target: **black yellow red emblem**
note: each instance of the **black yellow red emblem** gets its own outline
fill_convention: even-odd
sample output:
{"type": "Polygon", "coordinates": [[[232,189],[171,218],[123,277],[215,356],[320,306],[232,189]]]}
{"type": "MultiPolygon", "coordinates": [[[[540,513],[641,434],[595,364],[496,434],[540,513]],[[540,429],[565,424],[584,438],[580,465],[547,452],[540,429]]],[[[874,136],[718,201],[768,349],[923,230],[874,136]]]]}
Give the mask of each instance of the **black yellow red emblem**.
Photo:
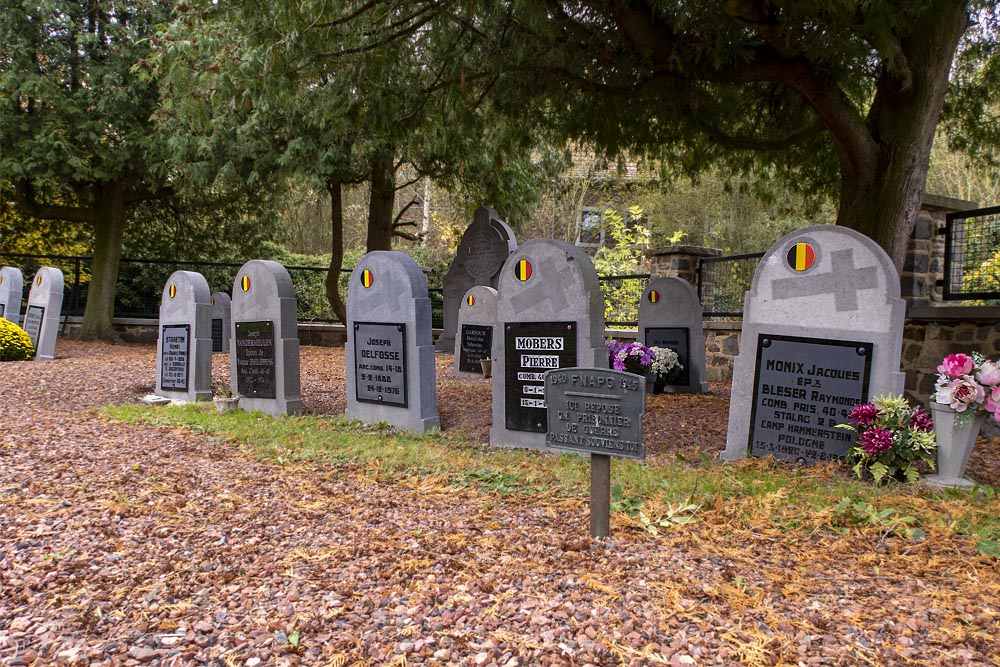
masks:
{"type": "Polygon", "coordinates": [[[373,285],[374,281],[374,277],[372,271],[368,269],[362,270],[361,279],[361,283],[365,288],[369,288],[373,285]]]}
{"type": "Polygon", "coordinates": [[[812,267],[816,259],[814,248],[809,244],[804,242],[800,242],[793,245],[789,250],[787,254],[787,261],[790,267],[797,271],[804,271],[812,267]]]}
{"type": "Polygon", "coordinates": [[[171,283],[168,289],[168,294],[171,299],[175,298],[176,294],[176,285],[172,283],[171,283]]]}
{"type": "Polygon", "coordinates": [[[657,303],[660,299],[660,293],[656,290],[651,290],[648,294],[648,298],[651,303],[657,303]]]}
{"type": "Polygon", "coordinates": [[[42,281],[42,276],[39,274],[36,279],[36,283],[37,285],[41,285],[42,281]]]}
{"type": "Polygon", "coordinates": [[[243,292],[249,292],[251,285],[250,279],[248,275],[244,275],[241,280],[241,288],[243,292]]]}
{"type": "Polygon", "coordinates": [[[469,306],[473,306],[475,303],[475,299],[474,295],[469,294],[466,299],[467,303],[469,306]]]}
{"type": "Polygon", "coordinates": [[[515,266],[515,275],[521,282],[529,280],[532,274],[532,265],[527,259],[520,259],[515,266]]]}

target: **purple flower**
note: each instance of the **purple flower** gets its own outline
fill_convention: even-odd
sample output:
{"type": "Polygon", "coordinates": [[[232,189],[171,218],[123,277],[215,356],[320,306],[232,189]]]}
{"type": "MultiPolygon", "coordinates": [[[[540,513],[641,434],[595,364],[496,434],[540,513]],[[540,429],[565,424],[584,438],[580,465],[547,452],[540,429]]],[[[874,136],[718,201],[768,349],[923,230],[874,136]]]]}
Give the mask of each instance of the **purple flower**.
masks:
{"type": "Polygon", "coordinates": [[[856,404],[849,414],[849,419],[854,425],[866,426],[870,425],[874,422],[878,415],[878,408],[872,403],[856,404]]]}
{"type": "Polygon", "coordinates": [[[933,432],[933,422],[930,414],[921,408],[916,408],[913,413],[910,420],[910,427],[925,432],[933,432]]]}
{"type": "Polygon", "coordinates": [[[859,439],[858,444],[868,455],[877,455],[892,448],[894,444],[893,435],[889,430],[878,426],[873,426],[865,431],[859,439]]]}

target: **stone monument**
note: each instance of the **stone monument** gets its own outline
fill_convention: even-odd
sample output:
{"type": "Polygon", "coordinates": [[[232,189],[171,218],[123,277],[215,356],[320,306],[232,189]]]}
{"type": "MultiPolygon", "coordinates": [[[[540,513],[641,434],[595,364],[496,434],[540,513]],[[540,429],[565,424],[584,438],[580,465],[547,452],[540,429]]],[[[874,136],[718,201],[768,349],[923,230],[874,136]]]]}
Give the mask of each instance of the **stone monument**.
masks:
{"type": "Polygon", "coordinates": [[[230,354],[230,341],[229,334],[231,327],[231,299],[228,293],[222,292],[214,292],[211,296],[211,329],[212,353],[230,354]]]}
{"type": "Polygon", "coordinates": [[[435,345],[438,351],[450,353],[454,351],[461,300],[470,288],[480,285],[496,288],[501,268],[508,257],[517,247],[515,235],[508,225],[497,218],[496,211],[488,207],[481,207],[475,211],[473,223],[464,232],[455,256],[443,280],[443,330],[435,345]]]}
{"type": "Polygon", "coordinates": [[[493,373],[492,377],[493,415],[490,440],[494,445],[546,449],[547,412],[545,398],[544,372],[555,369],[573,367],[607,369],[608,357],[604,341],[604,299],[592,261],[579,247],[561,241],[537,239],[520,246],[505,262],[498,282],[497,317],[492,343],[493,373]]]}
{"type": "Polygon", "coordinates": [[[23,275],[20,269],[15,267],[5,266],[0,269],[0,316],[15,324],[20,324],[20,311],[23,294],[23,275]]]}
{"type": "Polygon", "coordinates": [[[41,267],[35,274],[29,295],[22,327],[27,333],[35,349],[34,359],[53,359],[56,342],[59,330],[59,321],[64,291],[64,278],[61,270],[53,267],[41,267]]]}
{"type": "Polygon", "coordinates": [[[474,377],[483,377],[482,360],[490,360],[492,353],[492,342],[497,313],[497,291],[489,286],[477,286],[470,289],[462,299],[458,317],[457,338],[457,347],[454,357],[454,374],[459,376],[474,377]]]}
{"type": "Polygon", "coordinates": [[[804,463],[843,459],[852,445],[853,433],[835,426],[846,421],[852,406],[878,395],[902,393],[904,377],[899,369],[905,305],[900,296],[899,277],[888,255],[870,239],[850,229],[828,224],[801,229],[778,240],[760,261],[745,300],[741,350],[735,361],[725,459],[772,455],[777,459],[804,463]]]}
{"type": "Polygon", "coordinates": [[[297,333],[297,306],[293,283],[286,269],[279,263],[268,260],[251,260],[242,266],[237,274],[233,289],[230,366],[233,389],[241,396],[240,407],[248,411],[256,410],[273,415],[302,413],[303,407],[300,392],[300,368],[299,341],[297,333]]]}
{"type": "MultiPolygon", "coordinates": [[[[694,287],[686,280],[676,277],[662,277],[651,280],[642,293],[638,310],[638,327],[642,342],[649,347],[669,348],[677,354],[684,370],[675,382],[662,385],[662,391],[669,393],[703,393],[709,390],[706,378],[706,354],[701,305],[694,287]]],[[[651,376],[647,381],[647,391],[654,387],[654,380],[651,376]]]]}
{"type": "Polygon", "coordinates": [[[436,373],[431,323],[431,305],[425,276],[414,260],[402,252],[376,251],[365,255],[357,264],[350,277],[347,302],[348,338],[346,350],[347,416],[368,423],[384,422],[400,429],[421,433],[440,426],[436,402],[436,373]]]}
{"type": "Polygon", "coordinates": [[[190,271],[175,271],[168,279],[163,290],[159,312],[159,334],[157,348],[156,380],[155,391],[158,396],[183,401],[199,401],[211,399],[211,310],[209,285],[202,274],[190,271]]]}

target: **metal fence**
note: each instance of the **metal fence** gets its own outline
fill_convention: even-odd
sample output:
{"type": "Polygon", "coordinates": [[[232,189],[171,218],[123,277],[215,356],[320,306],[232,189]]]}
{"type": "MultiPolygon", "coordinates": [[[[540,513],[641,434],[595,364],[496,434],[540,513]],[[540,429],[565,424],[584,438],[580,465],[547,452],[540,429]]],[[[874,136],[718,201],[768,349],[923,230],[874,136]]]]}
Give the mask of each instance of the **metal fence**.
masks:
{"type": "MultiPolygon", "coordinates": [[[[196,261],[177,261],[157,259],[121,259],[114,314],[118,317],[157,318],[164,282],[174,270],[193,270],[203,274],[213,291],[231,292],[237,271],[243,263],[196,261]]],[[[24,297],[26,301],[33,274],[42,266],[52,266],[63,271],[65,282],[64,302],[62,315],[83,316],[91,274],[91,257],[48,255],[0,254],[0,264],[20,268],[25,277],[24,297]]],[[[607,276],[599,278],[605,295],[607,325],[612,326],[636,327],[638,318],[638,303],[650,275],[607,276]]],[[[299,321],[316,322],[335,322],[326,297],[326,267],[286,266],[295,287],[299,321]]],[[[443,290],[436,286],[429,289],[432,308],[432,327],[443,327],[443,290]]],[[[351,267],[341,270],[340,284],[341,294],[346,297],[351,267]]]]}
{"type": "Polygon", "coordinates": [[[698,271],[698,294],[703,310],[703,317],[718,319],[742,318],[745,292],[749,291],[757,265],[765,253],[761,252],[723,257],[706,257],[699,260],[698,271]]]}
{"type": "Polygon", "coordinates": [[[946,217],[946,224],[943,296],[944,300],[977,300],[996,303],[1000,298],[1000,206],[982,209],[949,213],[946,217]]]}

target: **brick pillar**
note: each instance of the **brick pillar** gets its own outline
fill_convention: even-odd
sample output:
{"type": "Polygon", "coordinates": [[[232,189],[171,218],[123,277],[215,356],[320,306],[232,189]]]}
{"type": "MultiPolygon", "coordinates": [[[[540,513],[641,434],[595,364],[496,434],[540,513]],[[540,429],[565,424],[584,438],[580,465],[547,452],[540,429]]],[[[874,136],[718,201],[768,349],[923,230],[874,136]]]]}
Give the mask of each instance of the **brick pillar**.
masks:
{"type": "MultiPolygon", "coordinates": [[[[662,277],[674,276],[682,278],[691,283],[697,291],[698,285],[698,269],[699,259],[705,257],[717,257],[722,256],[722,250],[720,249],[689,245],[673,245],[669,246],[648,249],[646,253],[650,261],[650,267],[651,279],[662,277]]],[[[706,283],[713,284],[713,280],[706,283]]]]}

